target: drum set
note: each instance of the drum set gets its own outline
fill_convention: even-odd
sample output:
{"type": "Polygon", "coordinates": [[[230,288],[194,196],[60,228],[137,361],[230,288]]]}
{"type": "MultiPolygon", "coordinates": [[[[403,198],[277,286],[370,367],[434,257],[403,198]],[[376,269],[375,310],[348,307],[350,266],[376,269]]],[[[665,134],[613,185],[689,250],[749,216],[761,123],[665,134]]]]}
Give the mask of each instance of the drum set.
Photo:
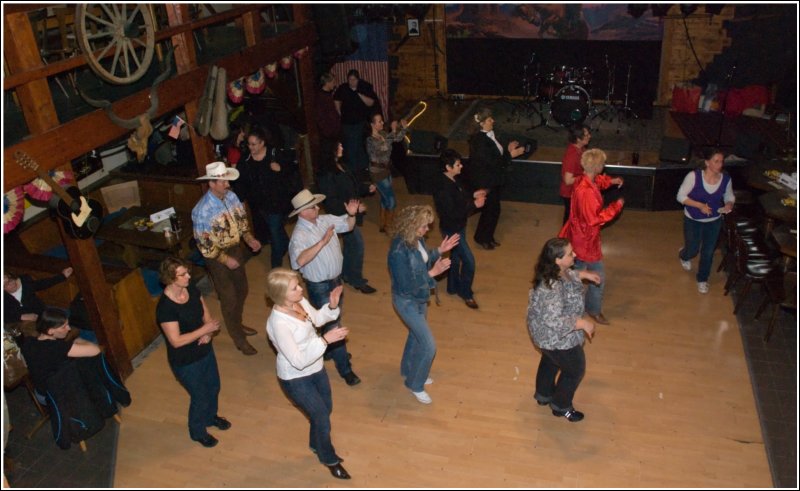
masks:
{"type": "Polygon", "coordinates": [[[554,121],[565,128],[583,124],[587,118],[593,119],[599,116],[608,120],[617,117],[618,123],[622,115],[639,118],[628,106],[628,94],[630,82],[631,66],[628,64],[627,82],[625,86],[625,96],[623,106],[619,108],[613,102],[615,66],[610,64],[606,55],[606,68],[608,72],[608,85],[602,110],[594,105],[591,94],[595,78],[594,70],[586,66],[577,66],[559,65],[551,67],[549,72],[541,74],[537,62],[535,73],[529,76],[528,71],[536,59],[535,53],[524,67],[523,87],[524,99],[523,105],[528,106],[528,115],[537,114],[540,118],[540,122],[528,129],[533,129],[543,126],[553,129],[549,121],[554,121]],[[542,110],[545,104],[549,105],[549,110],[542,110]]]}
{"type": "Polygon", "coordinates": [[[549,73],[540,78],[537,93],[539,102],[550,104],[550,117],[563,126],[568,126],[582,124],[588,115],[592,107],[592,99],[590,94],[594,76],[593,70],[588,67],[574,67],[564,65],[556,67],[549,73]]]}

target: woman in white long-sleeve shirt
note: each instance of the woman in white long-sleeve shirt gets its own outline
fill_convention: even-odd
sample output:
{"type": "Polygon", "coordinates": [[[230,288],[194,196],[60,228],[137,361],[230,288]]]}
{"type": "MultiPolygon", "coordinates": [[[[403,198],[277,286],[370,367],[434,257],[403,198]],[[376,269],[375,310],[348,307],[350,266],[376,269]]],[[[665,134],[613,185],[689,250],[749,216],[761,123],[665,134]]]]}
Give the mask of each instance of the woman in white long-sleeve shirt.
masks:
{"type": "Polygon", "coordinates": [[[704,151],[704,166],[687,174],[677,193],[677,201],[684,205],[684,245],[679,252],[679,259],[684,270],[691,271],[691,259],[699,254],[700,256],[696,278],[699,292],[704,294],[709,292],[708,280],[712,266],[713,256],[721,226],[720,216],[732,211],[735,200],[730,176],[723,171],[724,155],[720,149],[710,148],[704,151]]]}
{"type": "Polygon", "coordinates": [[[349,473],[341,466],[341,459],[336,453],[331,441],[330,415],[332,410],[332,401],[330,383],[323,364],[323,355],[328,344],[345,339],[349,329],[340,326],[319,335],[314,327],[323,325],[339,317],[338,306],[342,290],[341,285],[331,291],[328,304],[323,305],[319,310],[315,309],[304,296],[299,273],[285,268],[273,268],[267,278],[267,293],[274,305],[266,326],[268,337],[277,350],[277,374],[281,387],[289,398],[310,420],[309,446],[323,464],[327,466],[333,476],[340,479],[350,479],[349,473]]]}

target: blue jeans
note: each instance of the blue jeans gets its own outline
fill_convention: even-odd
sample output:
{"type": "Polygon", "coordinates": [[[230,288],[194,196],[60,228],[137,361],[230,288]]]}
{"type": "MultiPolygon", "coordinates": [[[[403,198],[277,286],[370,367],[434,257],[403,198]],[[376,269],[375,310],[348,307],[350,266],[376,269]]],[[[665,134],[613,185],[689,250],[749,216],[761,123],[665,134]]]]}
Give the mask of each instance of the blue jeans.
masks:
{"type": "Polygon", "coordinates": [[[713,256],[717,243],[721,227],[722,220],[718,219],[711,222],[699,222],[684,216],[684,247],[680,254],[680,260],[688,261],[695,257],[699,251],[700,257],[696,278],[697,282],[704,282],[708,281],[713,261],[713,256]]]}
{"type": "MultiPolygon", "coordinates": [[[[334,288],[342,283],[340,279],[335,279],[322,282],[316,282],[306,281],[306,285],[308,292],[308,298],[313,307],[318,309],[330,301],[330,293],[334,288]]],[[[352,372],[352,368],[350,362],[345,340],[343,340],[328,344],[325,354],[326,359],[333,359],[338,373],[343,377],[352,372]]],[[[340,325],[340,317],[333,321],[329,322],[322,327],[323,334],[340,325]]],[[[343,308],[344,293],[343,292],[339,302],[339,309],[343,308]]]]}
{"type": "Polygon", "coordinates": [[[364,240],[359,226],[355,225],[350,232],[340,234],[343,240],[343,261],[342,280],[354,286],[361,286],[367,283],[367,280],[363,278],[364,240]]]}
{"type": "Polygon", "coordinates": [[[375,184],[380,197],[380,204],[382,208],[390,211],[396,209],[396,199],[392,184],[392,178],[390,174],[389,176],[375,184]]]}
{"type": "Polygon", "coordinates": [[[212,347],[211,351],[203,358],[190,364],[181,366],[171,366],[173,373],[190,395],[190,403],[188,419],[189,432],[191,440],[198,440],[208,435],[207,427],[212,425],[218,409],[218,396],[220,389],[220,380],[216,358],[212,347]]]}
{"type": "Polygon", "coordinates": [[[424,391],[424,384],[429,375],[432,363],[436,353],[436,344],[426,318],[427,312],[427,302],[423,303],[416,300],[409,299],[393,294],[392,299],[394,307],[409,330],[409,334],[405,345],[401,362],[401,374],[405,379],[405,386],[414,392],[424,391]]]}
{"type": "Polygon", "coordinates": [[[332,411],[332,401],[330,384],[325,368],[308,376],[287,380],[278,379],[280,385],[289,399],[299,408],[310,421],[309,446],[317,455],[320,462],[326,465],[334,465],[340,462],[331,441],[330,435],[331,431],[330,415],[332,411]]]}
{"type": "MultiPolygon", "coordinates": [[[[450,251],[451,266],[448,272],[447,285],[447,292],[450,294],[456,294],[465,300],[472,299],[473,295],[472,286],[475,273],[475,260],[465,235],[465,228],[457,232],[460,237],[459,244],[450,251]]],[[[442,231],[443,236],[452,236],[455,232],[448,232],[442,231]]]]}
{"type": "Polygon", "coordinates": [[[573,408],[573,397],[585,373],[586,362],[583,347],[579,345],[567,350],[548,350],[542,349],[542,354],[536,377],[536,392],[534,397],[541,402],[549,402],[552,409],[563,411],[573,408]],[[555,380],[560,369],[560,376],[555,380]]]}
{"type": "Polygon", "coordinates": [[[590,282],[585,295],[585,312],[594,315],[602,313],[602,304],[604,292],[605,278],[604,266],[602,261],[590,262],[585,262],[576,258],[574,265],[574,270],[586,270],[594,272],[600,275],[601,282],[598,286],[590,282]]]}
{"type": "Polygon", "coordinates": [[[366,122],[357,124],[342,124],[342,143],[344,152],[343,156],[349,170],[353,171],[356,175],[368,169],[369,159],[366,149],[365,130],[366,122]]]}
{"type": "Polygon", "coordinates": [[[271,249],[271,267],[273,268],[282,266],[283,258],[287,254],[289,245],[289,238],[284,225],[284,214],[259,212],[260,215],[266,223],[269,230],[271,249]]]}

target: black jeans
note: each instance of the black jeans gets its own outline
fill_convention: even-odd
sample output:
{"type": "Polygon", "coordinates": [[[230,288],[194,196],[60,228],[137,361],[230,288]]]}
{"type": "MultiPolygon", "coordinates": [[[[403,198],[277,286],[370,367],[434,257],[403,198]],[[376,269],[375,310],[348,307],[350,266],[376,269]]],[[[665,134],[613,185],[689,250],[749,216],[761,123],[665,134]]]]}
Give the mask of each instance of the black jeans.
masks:
{"type": "Polygon", "coordinates": [[[560,411],[565,411],[572,408],[573,397],[585,373],[586,360],[582,345],[566,350],[548,350],[542,349],[542,355],[536,377],[536,399],[543,402],[549,402],[552,409],[560,411]],[[555,381],[560,369],[561,375],[555,381]]]}
{"type": "Polygon", "coordinates": [[[500,191],[500,187],[493,187],[487,195],[485,203],[481,210],[481,212],[474,236],[475,243],[488,243],[494,240],[494,234],[497,227],[501,210],[500,199],[499,195],[500,191]]]}

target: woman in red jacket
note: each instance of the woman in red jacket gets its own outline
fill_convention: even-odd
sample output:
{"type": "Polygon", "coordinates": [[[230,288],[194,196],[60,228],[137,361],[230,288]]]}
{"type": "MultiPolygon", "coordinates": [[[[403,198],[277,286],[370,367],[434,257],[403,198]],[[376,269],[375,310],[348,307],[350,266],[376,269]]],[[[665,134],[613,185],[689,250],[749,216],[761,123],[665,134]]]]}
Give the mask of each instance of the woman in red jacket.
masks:
{"type": "Polygon", "coordinates": [[[603,209],[603,199],[600,192],[613,184],[622,185],[620,177],[613,179],[606,175],[601,175],[606,161],[606,154],[600,149],[592,149],[584,152],[580,160],[585,174],[576,178],[571,200],[571,207],[569,219],[560,232],[559,237],[568,239],[572,245],[576,256],[574,269],[593,271],[600,275],[601,281],[598,285],[590,284],[586,293],[585,312],[599,324],[610,324],[602,312],[602,303],[605,279],[602,257],[600,234],[601,227],[620,213],[624,204],[624,199],[620,198],[603,209]]]}

